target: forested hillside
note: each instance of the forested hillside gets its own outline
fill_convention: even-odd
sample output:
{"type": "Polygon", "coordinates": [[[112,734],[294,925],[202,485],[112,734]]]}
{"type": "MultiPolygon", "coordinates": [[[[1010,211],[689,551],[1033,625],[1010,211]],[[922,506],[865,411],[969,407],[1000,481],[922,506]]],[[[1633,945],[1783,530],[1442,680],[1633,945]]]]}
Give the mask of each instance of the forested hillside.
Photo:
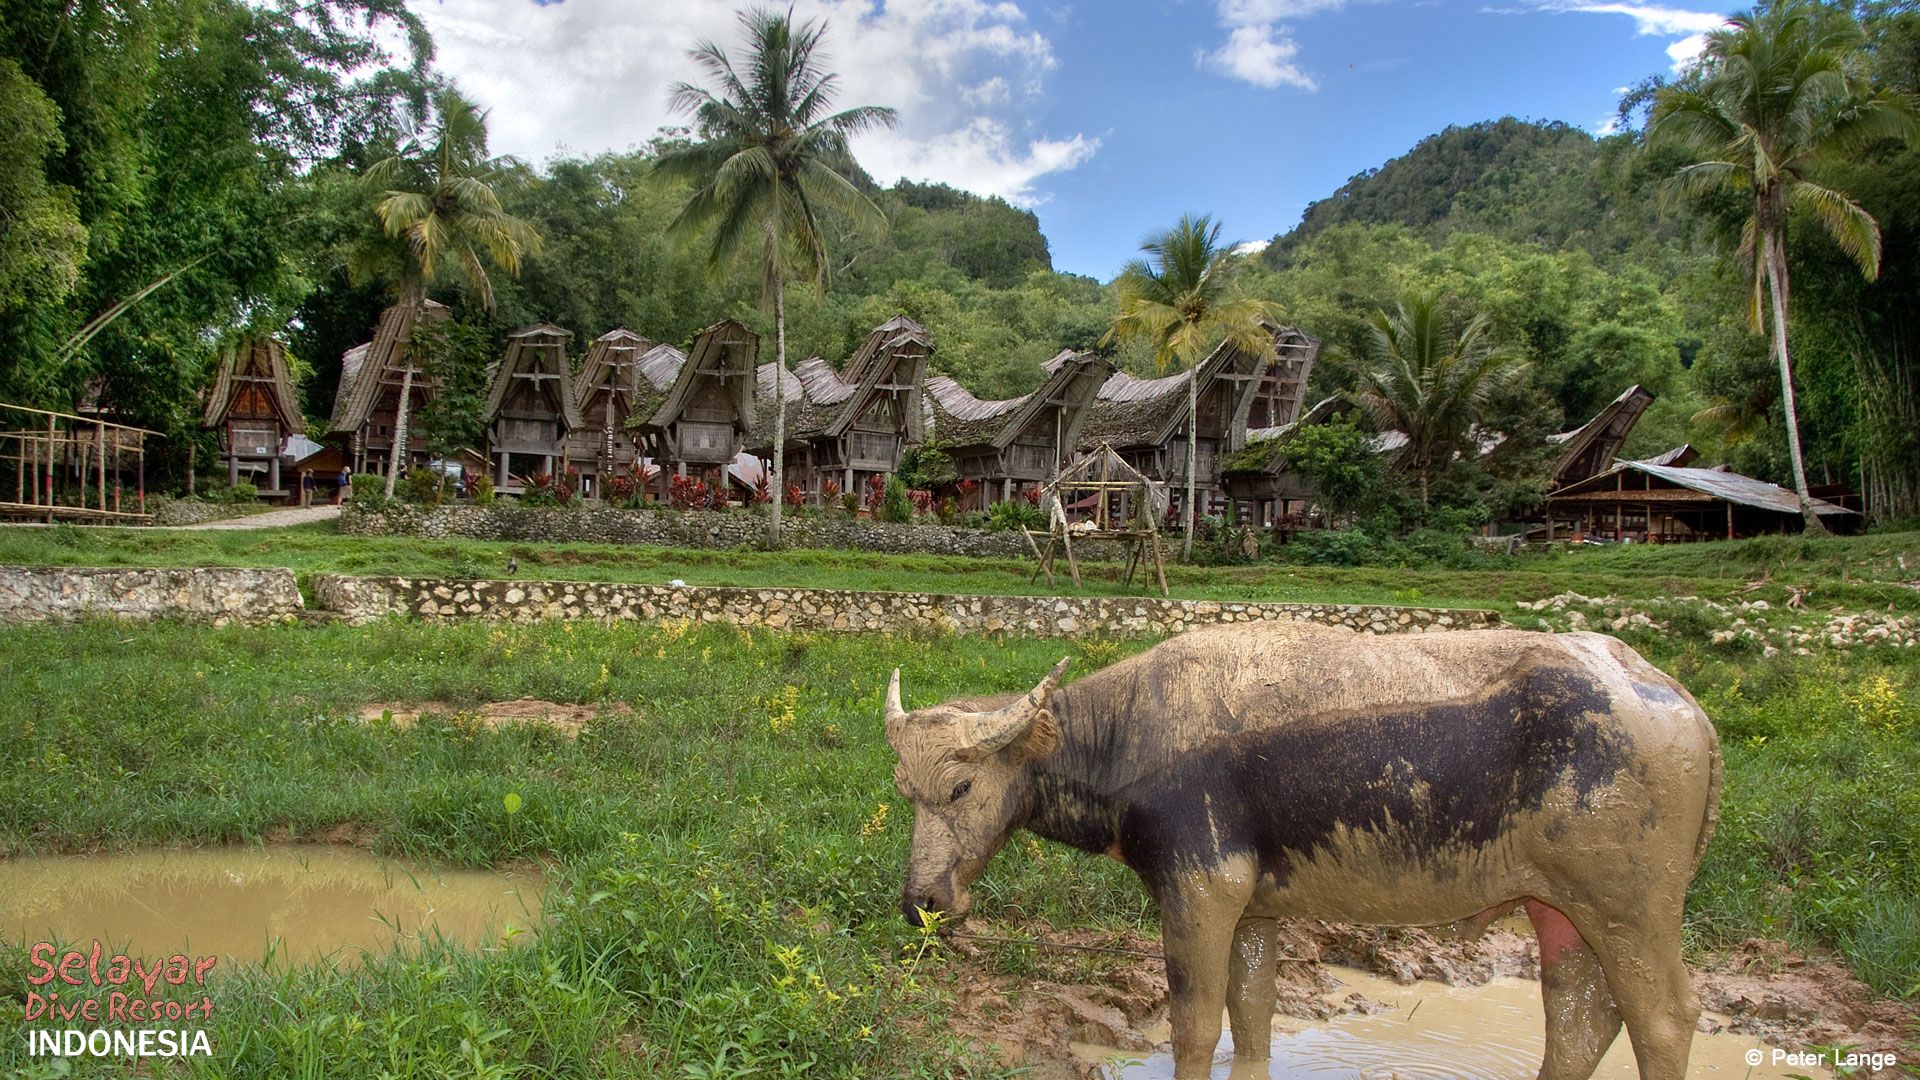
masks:
{"type": "MultiPolygon", "coordinates": [[[[343,349],[366,338],[395,281],[396,244],[381,233],[363,174],[418,126],[435,85],[431,42],[398,0],[251,3],[241,0],[68,5],[51,0],[0,0],[0,115],[11,132],[0,158],[0,399],[69,407],[95,388],[131,421],[168,432],[175,451],[197,436],[195,397],[222,339],[247,331],[283,333],[293,348],[309,415],[327,415],[343,349]],[[89,322],[130,298],[138,301],[93,336],[89,322]]],[[[1651,453],[1690,439],[1712,460],[1777,481],[1786,475],[1779,383],[1765,340],[1747,324],[1751,285],[1735,258],[1741,200],[1683,200],[1667,183],[1685,158],[1648,148],[1640,127],[1655,79],[1629,99],[1622,132],[1600,139],[1564,124],[1501,119],[1446,130],[1347,182],[1265,250],[1247,283],[1294,322],[1349,353],[1365,344],[1364,319],[1412,291],[1436,291],[1455,312],[1487,312],[1500,341],[1524,352],[1534,376],[1503,399],[1487,422],[1505,431],[1577,424],[1634,381],[1661,396],[1628,450],[1651,453]]],[[[796,287],[788,295],[789,357],[843,359],[869,327],[904,312],[934,331],[934,366],[987,397],[1024,393],[1040,380],[1040,362],[1063,347],[1094,347],[1116,314],[1113,284],[1056,272],[1032,212],[935,184],[878,185],[856,173],[890,227],[865,231],[828,218],[831,284],[823,294],[796,287]]],[[[669,131],[635,152],[534,163],[496,161],[492,179],[503,205],[545,239],[513,274],[493,274],[497,305],[490,313],[456,284],[434,287],[458,311],[465,364],[479,370],[511,329],[545,319],[573,331],[577,347],[615,325],[683,345],[699,327],[730,316],[772,336],[752,267],[713,267],[663,236],[688,193],[650,173],[654,158],[692,133],[669,131]]],[[[1868,282],[1821,231],[1795,223],[1788,232],[1796,285],[1791,318],[1811,480],[1868,486],[1893,514],[1920,513],[1920,164],[1913,149],[1882,141],[1819,171],[1879,219],[1886,252],[1878,281],[1868,282]]],[[[1858,7],[1879,85],[1910,94],[1919,89],[1920,15],[1888,0],[1858,7]]],[[[1325,363],[1314,391],[1340,389],[1341,367],[1325,363]]],[[[1121,351],[1122,365],[1147,369],[1145,352],[1121,351]]]]}

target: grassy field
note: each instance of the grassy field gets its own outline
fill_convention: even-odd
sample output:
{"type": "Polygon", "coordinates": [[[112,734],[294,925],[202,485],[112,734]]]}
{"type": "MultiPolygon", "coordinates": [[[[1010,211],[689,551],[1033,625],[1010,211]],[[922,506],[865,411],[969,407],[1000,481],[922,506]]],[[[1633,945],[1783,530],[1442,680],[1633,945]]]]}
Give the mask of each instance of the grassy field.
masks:
{"type": "MultiPolygon", "coordinates": [[[[277,834],[316,836],[345,823],[384,852],[481,866],[540,859],[550,867],[549,925],[531,946],[498,951],[424,947],[343,974],[285,971],[236,976],[224,986],[211,1032],[220,1055],[189,1064],[204,1076],[997,1076],[945,1036],[942,957],[895,914],[909,841],[910,809],[894,792],[878,719],[884,675],[901,665],[911,707],[955,694],[1024,689],[1066,648],[1082,674],[1142,646],[1128,643],[776,634],[701,627],[549,624],[526,627],[388,622],[367,627],[43,626],[0,629],[0,738],[16,764],[0,776],[0,854],[239,842],[277,834]],[[605,715],[574,742],[551,732],[431,721],[408,731],[353,719],[364,702],[442,700],[471,705],[523,696],[570,702],[632,702],[634,715],[605,715]]],[[[1690,943],[1702,951],[1761,934],[1840,952],[1883,993],[1920,994],[1920,649],[1768,657],[1687,637],[1632,630],[1622,635],[1688,683],[1721,725],[1729,766],[1722,826],[1691,897],[1690,943]]],[[[1017,914],[1060,926],[1151,925],[1145,894],[1119,865],[1020,837],[999,856],[978,889],[981,916],[1017,914]]],[[[0,1041],[0,1070],[36,1074],[12,1039],[0,1041]]],[[[18,977],[0,981],[0,996],[22,993],[18,977]]]]}
{"type": "MultiPolygon", "coordinates": [[[[0,528],[0,564],[115,566],[284,566],[304,576],[319,572],[484,578],[504,576],[511,557],[523,578],[655,582],[677,579],[700,585],[774,586],[1002,594],[1046,593],[1046,582],[1030,583],[1032,561],[811,550],[774,553],[748,550],[694,550],[586,544],[534,544],[344,536],[330,522],[281,530],[196,532],[128,529],[0,528]]],[[[1488,606],[1499,608],[1568,591],[1635,599],[1677,595],[1760,598],[1782,603],[1798,587],[1811,605],[1920,612],[1920,591],[1901,583],[1920,582],[1920,533],[1887,533],[1855,539],[1764,538],[1736,543],[1586,548],[1518,557],[1466,556],[1467,566],[1338,567],[1272,563],[1232,567],[1169,566],[1168,576],[1173,595],[1204,599],[1488,606]]],[[[1082,594],[1120,594],[1117,565],[1093,567],[1082,594]]]]}

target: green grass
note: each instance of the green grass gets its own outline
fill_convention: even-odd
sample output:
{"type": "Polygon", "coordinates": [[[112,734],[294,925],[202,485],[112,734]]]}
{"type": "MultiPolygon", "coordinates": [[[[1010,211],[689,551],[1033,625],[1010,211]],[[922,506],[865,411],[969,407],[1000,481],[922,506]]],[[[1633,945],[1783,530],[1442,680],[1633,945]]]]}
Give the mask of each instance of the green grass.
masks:
{"type": "MultiPolygon", "coordinates": [[[[895,795],[878,717],[885,673],[901,665],[910,706],[960,694],[1023,689],[1067,648],[1083,674],[1144,644],[762,633],[711,627],[563,624],[516,627],[388,621],[367,627],[78,624],[0,629],[0,738],[14,765],[0,775],[0,854],[244,842],[287,829],[310,837],[347,822],[383,852],[480,866],[538,859],[550,865],[549,926],[533,945],[500,951],[427,946],[341,973],[285,970],[237,975],[217,993],[214,1060],[189,1063],[198,1076],[753,1076],[994,1075],[946,1037],[943,961],[895,913],[909,842],[910,808],[895,795]],[[353,718],[367,701],[444,700],[470,705],[526,695],[568,702],[630,701],[637,712],[597,719],[576,742],[550,732],[430,720],[407,732],[353,718]]],[[[1696,949],[1765,934],[1840,952],[1883,993],[1920,991],[1920,753],[1916,649],[1773,657],[1630,633],[1626,638],[1689,683],[1721,725],[1729,767],[1722,825],[1693,891],[1688,928],[1696,949]]],[[[981,915],[1040,919],[1057,926],[1151,926],[1146,896],[1121,866],[1045,844],[1018,839],[999,855],[978,888],[981,915]]],[[[18,1040],[0,1040],[0,1069],[25,1068],[18,1040]]],[[[87,1062],[81,1073],[118,1074],[112,1062],[87,1062]]],[[[0,981],[0,997],[24,993],[17,976],[0,981]]]]}
{"type": "MultiPolygon", "coordinates": [[[[512,557],[522,578],[654,582],[680,579],[700,585],[773,586],[1001,594],[1046,594],[1045,580],[1031,583],[1032,561],[811,550],[774,553],[742,549],[713,551],[591,544],[542,544],[346,536],[326,522],[276,531],[164,531],[129,529],[0,529],[0,564],[111,566],[281,566],[305,577],[317,572],[469,577],[501,577],[512,557]]],[[[1331,567],[1275,562],[1235,567],[1169,566],[1172,594],[1189,598],[1340,603],[1388,603],[1505,608],[1567,590],[1636,599],[1673,595],[1734,596],[1784,602],[1791,586],[1806,589],[1808,603],[1858,609],[1920,611],[1920,592],[1901,583],[1920,580],[1920,533],[1890,533],[1850,539],[1764,538],[1733,543],[1589,548],[1537,555],[1469,558],[1470,567],[1331,567]]],[[[1117,565],[1090,566],[1082,594],[1120,595],[1117,565]]],[[[1076,591],[1062,576],[1060,591],[1076,591]]]]}

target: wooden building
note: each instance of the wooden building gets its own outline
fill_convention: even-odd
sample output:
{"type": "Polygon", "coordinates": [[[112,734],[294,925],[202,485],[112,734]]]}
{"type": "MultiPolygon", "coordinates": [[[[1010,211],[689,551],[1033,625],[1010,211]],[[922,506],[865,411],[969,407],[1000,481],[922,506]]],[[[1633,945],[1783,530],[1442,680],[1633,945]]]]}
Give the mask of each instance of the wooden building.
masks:
{"type": "Polygon", "coordinates": [[[283,478],[282,452],[289,436],[306,433],[306,425],[292,382],[283,344],[272,338],[250,338],[228,346],[223,351],[212,383],[205,395],[202,425],[217,433],[231,485],[240,483],[243,473],[255,483],[263,497],[278,498],[290,493],[282,479],[298,484],[297,475],[283,478]]]}
{"type": "Polygon", "coordinates": [[[724,320],[698,332],[687,355],[664,345],[644,354],[640,361],[641,393],[629,422],[642,449],[660,468],[664,483],[670,475],[694,475],[717,479],[740,452],[754,418],[752,393],[759,343],[758,336],[737,321],[724,320]]]}
{"type": "MultiPolygon", "coordinates": [[[[786,402],[785,481],[813,497],[820,496],[824,482],[831,478],[843,492],[858,492],[872,476],[889,476],[897,469],[903,450],[926,439],[922,394],[933,343],[925,327],[901,315],[873,328],[839,372],[818,357],[801,362],[792,373],[782,373],[786,402]]],[[[775,364],[761,365],[756,382],[756,419],[746,450],[771,462],[773,458],[775,364]]]]}
{"type": "Polygon", "coordinates": [[[1655,398],[1653,393],[1635,383],[1580,427],[1551,436],[1548,440],[1562,446],[1562,451],[1553,468],[1552,486],[1559,487],[1602,473],[1611,468],[1622,446],[1655,398]]]}
{"type": "Polygon", "coordinates": [[[631,470],[643,455],[635,433],[629,429],[638,402],[659,390],[647,381],[644,396],[641,361],[655,346],[649,339],[621,327],[600,336],[592,343],[573,382],[576,409],[583,424],[570,432],[567,441],[567,462],[581,473],[583,493],[596,497],[602,494],[602,477],[631,470]]]}
{"type": "Polygon", "coordinates": [[[564,471],[569,437],[585,427],[574,388],[569,348],[572,333],[554,325],[539,323],[508,335],[506,352],[493,367],[481,415],[485,423],[487,451],[496,491],[515,494],[524,490],[526,478],[541,474],[552,476],[564,471]]]}
{"type": "Polygon", "coordinates": [[[932,425],[928,436],[943,445],[960,480],[973,480],[980,485],[964,509],[984,509],[996,502],[1012,500],[1024,488],[1053,481],[1074,458],[1084,422],[1100,388],[1113,373],[1112,363],[1094,354],[1065,350],[1046,362],[1044,383],[1030,394],[1003,400],[980,400],[947,376],[935,376],[926,382],[926,397],[932,425]]]}
{"type": "Polygon", "coordinates": [[[396,429],[402,391],[407,392],[409,424],[406,446],[400,449],[403,465],[424,464],[429,453],[413,419],[437,389],[411,347],[414,328],[423,319],[442,321],[451,316],[448,307],[426,299],[416,306],[394,304],[380,315],[373,340],[348,350],[342,357],[342,369],[327,437],[340,443],[356,474],[385,473],[395,453],[396,429]]]}
{"type": "Polygon", "coordinates": [[[1167,377],[1151,379],[1115,372],[1102,387],[1082,429],[1082,445],[1109,444],[1123,459],[1150,479],[1167,484],[1176,508],[1184,498],[1187,475],[1186,407],[1189,380],[1195,381],[1198,395],[1195,480],[1201,513],[1219,513],[1229,505],[1218,466],[1222,458],[1245,447],[1250,429],[1282,427],[1296,420],[1321,342],[1297,329],[1268,322],[1273,347],[1257,356],[1223,343],[1196,367],[1167,377]]]}
{"type": "MultiPolygon", "coordinates": [[[[1619,542],[1683,542],[1801,531],[1805,525],[1796,493],[1782,487],[1720,468],[1690,468],[1644,461],[1620,461],[1606,471],[1555,490],[1547,498],[1549,522],[1573,521],[1573,539],[1591,538],[1619,542]]],[[[1815,511],[1831,531],[1845,533],[1857,530],[1862,522],[1859,512],[1816,498],[1815,511]]],[[[1547,539],[1567,538],[1550,524],[1547,539]]]]}
{"type": "Polygon", "coordinates": [[[1319,495],[1312,484],[1292,467],[1284,453],[1285,439],[1299,429],[1326,423],[1351,412],[1354,407],[1346,398],[1337,395],[1324,398],[1303,412],[1290,424],[1250,429],[1245,447],[1222,459],[1221,478],[1224,491],[1235,507],[1235,520],[1265,528],[1298,527],[1305,524],[1307,509],[1319,495]]]}

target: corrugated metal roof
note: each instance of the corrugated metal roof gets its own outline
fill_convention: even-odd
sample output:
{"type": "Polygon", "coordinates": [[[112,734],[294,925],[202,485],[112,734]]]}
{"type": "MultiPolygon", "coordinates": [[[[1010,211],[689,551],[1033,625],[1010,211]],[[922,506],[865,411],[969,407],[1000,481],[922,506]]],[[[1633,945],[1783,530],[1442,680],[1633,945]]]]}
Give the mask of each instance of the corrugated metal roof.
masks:
{"type": "MultiPolygon", "coordinates": [[[[1623,471],[1636,471],[1700,493],[1741,505],[1785,514],[1798,515],[1801,511],[1797,495],[1792,491],[1768,482],[1729,471],[1668,466],[1638,461],[1625,461],[1618,463],[1606,473],[1561,490],[1567,492],[1623,471]]],[[[1816,513],[1825,516],[1854,515],[1856,511],[1816,498],[1813,502],[1816,513]]],[[[1604,491],[1604,487],[1596,485],[1594,489],[1604,491]]]]}

